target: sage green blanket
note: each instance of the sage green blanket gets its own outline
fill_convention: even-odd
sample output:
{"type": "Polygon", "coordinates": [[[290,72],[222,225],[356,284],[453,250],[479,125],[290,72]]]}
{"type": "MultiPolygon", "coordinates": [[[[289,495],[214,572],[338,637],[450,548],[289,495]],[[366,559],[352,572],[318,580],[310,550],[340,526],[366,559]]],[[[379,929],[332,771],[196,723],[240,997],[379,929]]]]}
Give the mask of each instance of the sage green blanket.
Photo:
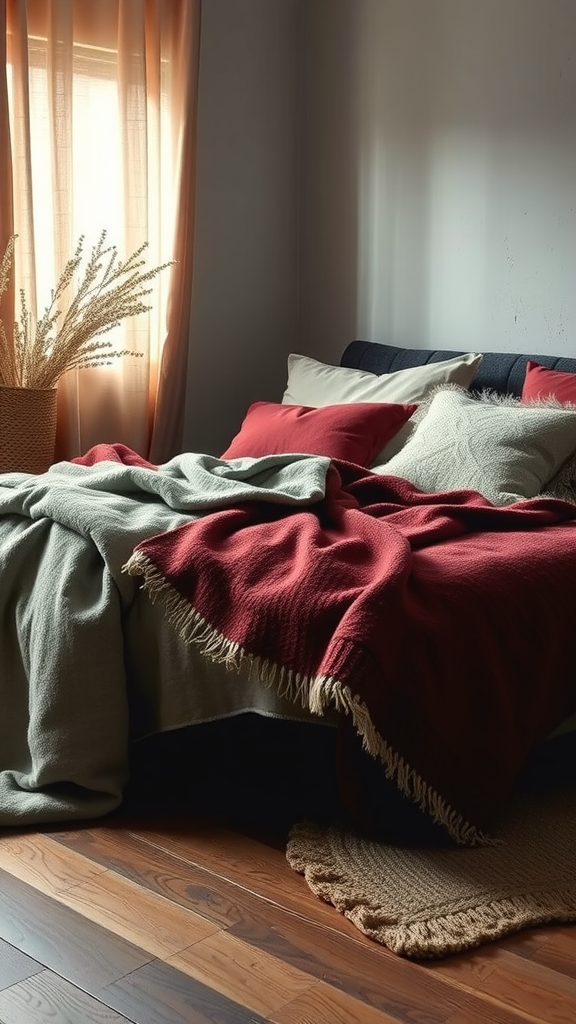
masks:
{"type": "Polygon", "coordinates": [[[139,581],[122,571],[135,546],[144,539],[175,528],[207,512],[234,503],[256,500],[305,506],[323,498],[328,458],[288,455],[225,462],[206,455],[186,453],[155,470],[109,462],[88,466],[61,462],[43,475],[7,474],[0,477],[0,827],[104,815],[119,805],[127,779],[131,707],[130,693],[139,681],[127,678],[124,626],[137,595],[139,581]]]}

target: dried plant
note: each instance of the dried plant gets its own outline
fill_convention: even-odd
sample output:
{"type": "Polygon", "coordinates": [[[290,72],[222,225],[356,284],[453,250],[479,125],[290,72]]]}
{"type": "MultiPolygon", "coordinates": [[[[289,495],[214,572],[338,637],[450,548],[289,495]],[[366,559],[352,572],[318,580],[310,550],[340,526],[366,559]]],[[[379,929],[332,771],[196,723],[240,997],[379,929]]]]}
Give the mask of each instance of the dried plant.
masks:
{"type": "MultiPolygon", "coordinates": [[[[80,237],[73,257],[66,263],[41,319],[34,326],[24,291],[20,290],[20,318],[14,323],[12,342],[8,337],[4,324],[0,317],[0,385],[25,388],[53,388],[64,373],[75,368],[109,365],[114,359],[136,353],[114,350],[111,342],[100,337],[116,327],[126,318],[145,312],[151,308],[145,300],[152,290],[149,282],[174,261],[147,270],[142,255],[147,247],[145,242],[125,262],[119,261],[116,246],[106,246],[106,232],[103,231],[87,262],[74,295],[64,313],[61,307],[82,263],[84,236],[80,237]]],[[[8,286],[17,235],[13,235],[9,240],[0,265],[0,301],[8,286]]]]}

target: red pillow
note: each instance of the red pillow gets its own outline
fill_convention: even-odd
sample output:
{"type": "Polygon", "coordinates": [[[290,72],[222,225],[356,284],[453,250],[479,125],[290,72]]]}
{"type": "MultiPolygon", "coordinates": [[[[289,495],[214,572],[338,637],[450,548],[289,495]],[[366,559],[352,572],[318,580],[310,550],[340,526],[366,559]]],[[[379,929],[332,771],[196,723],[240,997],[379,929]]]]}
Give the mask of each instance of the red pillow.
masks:
{"type": "Polygon", "coordinates": [[[385,403],[354,403],[324,406],[317,408],[260,401],[250,405],[239,432],[220,458],[256,457],[293,452],[326,456],[366,466],[370,465],[381,450],[416,410],[417,405],[385,403]]]}
{"type": "Polygon", "coordinates": [[[521,397],[522,402],[527,402],[538,398],[555,397],[559,402],[576,404],[576,373],[557,371],[543,367],[532,361],[528,361],[521,397]]]}

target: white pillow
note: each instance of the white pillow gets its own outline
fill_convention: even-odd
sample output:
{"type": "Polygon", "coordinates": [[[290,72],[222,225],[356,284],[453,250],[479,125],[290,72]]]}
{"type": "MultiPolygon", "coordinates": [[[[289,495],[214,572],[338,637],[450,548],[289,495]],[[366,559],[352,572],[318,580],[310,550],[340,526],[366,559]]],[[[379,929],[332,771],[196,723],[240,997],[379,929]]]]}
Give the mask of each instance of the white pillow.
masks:
{"type": "Polygon", "coordinates": [[[576,449],[576,410],[546,403],[523,404],[515,398],[487,394],[476,398],[461,388],[448,386],[433,394],[423,417],[403,449],[389,460],[380,472],[407,479],[422,491],[431,493],[465,489],[476,490],[495,505],[505,505],[538,495],[576,449]]]}
{"type": "Polygon", "coordinates": [[[312,358],[291,353],[288,358],[288,380],[282,403],[315,407],[346,403],[377,402],[400,403],[421,403],[427,396],[431,387],[440,383],[453,382],[465,388],[469,386],[483,357],[478,353],[466,353],[449,359],[379,375],[366,371],[324,364],[312,358]]]}

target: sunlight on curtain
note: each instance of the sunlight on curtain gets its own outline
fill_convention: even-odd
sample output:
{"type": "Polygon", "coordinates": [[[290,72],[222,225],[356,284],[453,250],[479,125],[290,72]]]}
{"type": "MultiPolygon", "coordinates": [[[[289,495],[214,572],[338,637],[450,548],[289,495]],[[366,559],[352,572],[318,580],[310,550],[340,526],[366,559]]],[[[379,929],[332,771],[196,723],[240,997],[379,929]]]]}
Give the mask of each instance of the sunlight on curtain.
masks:
{"type": "Polygon", "coordinates": [[[79,370],[66,375],[59,387],[58,456],[71,457],[102,441],[120,441],[159,461],[175,453],[181,437],[189,321],[193,227],[194,157],[199,23],[199,3],[195,0],[75,0],[1,0],[7,12],[7,84],[13,175],[13,218],[17,241],[16,286],[25,288],[34,313],[42,315],[61,270],[83,235],[87,255],[103,229],[123,259],[147,240],[146,263],[151,267],[175,258],[179,263],[151,283],[150,312],[124,322],[107,336],[114,348],[135,352],[105,368],[79,370]]]}

